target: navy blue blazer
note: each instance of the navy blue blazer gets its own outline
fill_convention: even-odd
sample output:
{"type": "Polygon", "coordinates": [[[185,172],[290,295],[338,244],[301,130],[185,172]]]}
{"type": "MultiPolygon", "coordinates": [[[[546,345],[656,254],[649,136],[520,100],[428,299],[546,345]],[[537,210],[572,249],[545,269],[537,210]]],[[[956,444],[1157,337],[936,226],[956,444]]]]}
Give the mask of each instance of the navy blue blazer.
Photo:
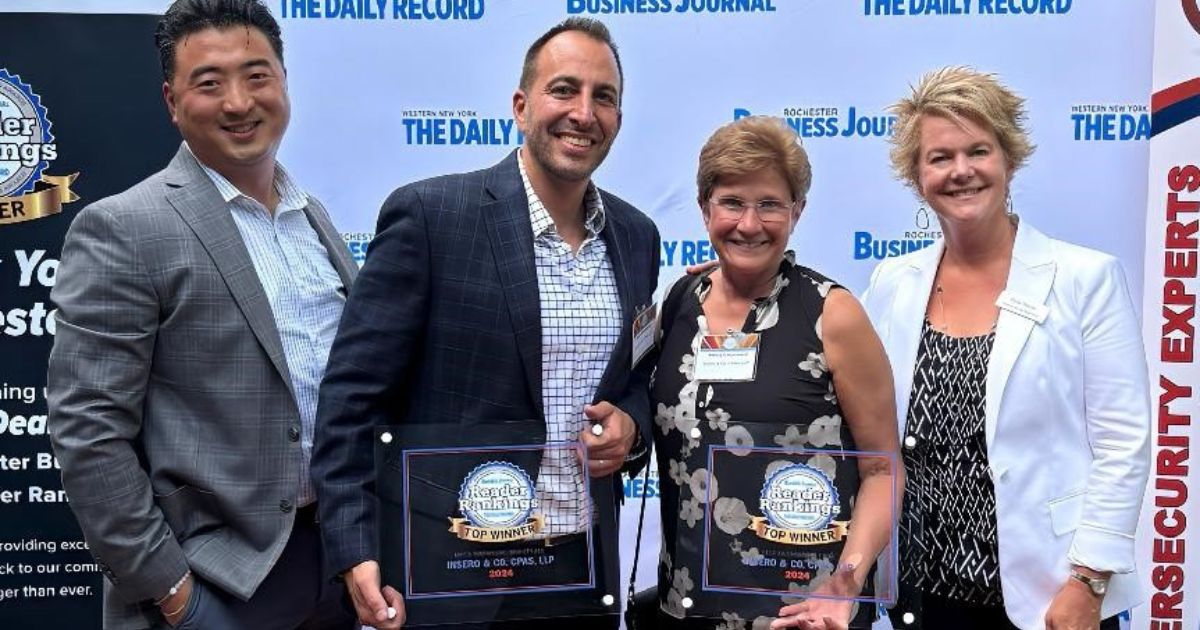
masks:
{"type": "MultiPolygon", "coordinates": [[[[321,390],[311,469],[318,497],[328,572],[333,576],[367,559],[378,559],[373,434],[376,425],[423,423],[453,424],[469,432],[469,425],[544,418],[542,405],[540,306],[528,203],[514,152],[490,169],[433,178],[398,188],[384,203],[367,259],[349,295],[321,390]]],[[[602,234],[612,264],[623,313],[622,333],[598,387],[595,400],[612,402],[636,420],[645,444],[651,444],[651,412],[647,388],[654,361],[643,359],[636,370],[631,369],[632,321],[637,309],[653,302],[659,267],[659,234],[651,220],[629,204],[601,190],[607,220],[602,234]]],[[[618,480],[617,476],[591,485],[599,511],[598,549],[604,549],[604,563],[616,574],[618,480]]]]}

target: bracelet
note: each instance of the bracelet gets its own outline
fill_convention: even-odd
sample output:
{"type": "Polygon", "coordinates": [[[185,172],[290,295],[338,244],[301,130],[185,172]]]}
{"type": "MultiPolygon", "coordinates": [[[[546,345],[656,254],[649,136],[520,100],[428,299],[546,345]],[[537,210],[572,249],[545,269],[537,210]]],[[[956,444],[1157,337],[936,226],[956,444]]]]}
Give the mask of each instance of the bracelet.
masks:
{"type": "Polygon", "coordinates": [[[191,571],[189,568],[182,577],[168,590],[167,594],[154,602],[155,607],[159,607],[170,598],[178,593],[186,581],[191,575],[191,571]]]}
{"type": "Polygon", "coordinates": [[[170,612],[162,612],[164,618],[172,618],[181,613],[188,607],[190,601],[185,601],[177,610],[170,612]]]}

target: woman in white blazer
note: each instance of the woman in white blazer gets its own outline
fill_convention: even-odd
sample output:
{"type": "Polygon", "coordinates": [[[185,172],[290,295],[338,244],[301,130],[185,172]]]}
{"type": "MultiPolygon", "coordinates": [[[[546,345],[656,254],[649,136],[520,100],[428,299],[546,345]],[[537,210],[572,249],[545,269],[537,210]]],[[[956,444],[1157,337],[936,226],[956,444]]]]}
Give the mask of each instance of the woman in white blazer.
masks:
{"type": "Polygon", "coordinates": [[[928,248],[879,264],[863,300],[893,365],[907,480],[900,541],[901,600],[891,615],[896,628],[1117,628],[1116,614],[1139,602],[1134,559],[1134,535],[1148,473],[1150,416],[1146,366],[1134,306],[1119,264],[1112,256],[1047,237],[1009,211],[1009,182],[1034,149],[1024,130],[1024,101],[989,74],[955,66],[928,74],[893,109],[898,117],[891,160],[897,173],[937,215],[944,238],[928,248]]]}

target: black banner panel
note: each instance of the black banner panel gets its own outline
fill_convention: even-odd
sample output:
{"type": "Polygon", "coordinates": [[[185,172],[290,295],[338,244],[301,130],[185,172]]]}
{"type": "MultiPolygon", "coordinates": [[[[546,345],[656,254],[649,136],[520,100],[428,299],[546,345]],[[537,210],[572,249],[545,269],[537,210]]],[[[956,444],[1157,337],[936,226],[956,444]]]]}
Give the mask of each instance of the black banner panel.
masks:
{"type": "Polygon", "coordinates": [[[85,544],[61,486],[59,472],[47,434],[46,365],[55,330],[50,292],[55,280],[63,237],[74,216],[89,203],[121,191],[163,167],[178,146],[179,136],[170,123],[161,94],[162,78],[152,37],[157,16],[30,13],[6,13],[0,41],[0,364],[0,628],[100,628],[101,577],[85,544]]]}

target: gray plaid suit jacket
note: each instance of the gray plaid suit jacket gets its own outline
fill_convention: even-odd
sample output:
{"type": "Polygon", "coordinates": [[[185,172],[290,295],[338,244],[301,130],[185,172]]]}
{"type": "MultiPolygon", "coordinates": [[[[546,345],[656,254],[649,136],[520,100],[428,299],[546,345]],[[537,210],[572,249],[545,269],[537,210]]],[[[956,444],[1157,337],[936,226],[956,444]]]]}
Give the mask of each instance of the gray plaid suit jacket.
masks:
{"type": "MultiPolygon", "coordinates": [[[[182,147],[167,168],[122,193],[91,204],[77,215],[67,234],[52,298],[58,308],[56,337],[49,363],[48,398],[52,442],[62,469],[63,484],[90,549],[105,576],[105,628],[145,628],[161,618],[147,600],[159,597],[189,568],[206,581],[241,598],[249,599],[276,561],[290,535],[301,467],[298,415],[283,349],[265,292],[227,206],[191,153],[182,147]]],[[[306,212],[347,289],[357,270],[324,208],[310,196],[306,212]]]]}

